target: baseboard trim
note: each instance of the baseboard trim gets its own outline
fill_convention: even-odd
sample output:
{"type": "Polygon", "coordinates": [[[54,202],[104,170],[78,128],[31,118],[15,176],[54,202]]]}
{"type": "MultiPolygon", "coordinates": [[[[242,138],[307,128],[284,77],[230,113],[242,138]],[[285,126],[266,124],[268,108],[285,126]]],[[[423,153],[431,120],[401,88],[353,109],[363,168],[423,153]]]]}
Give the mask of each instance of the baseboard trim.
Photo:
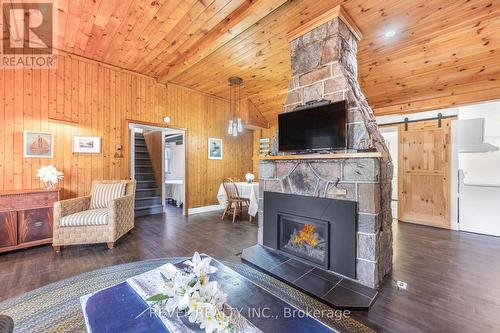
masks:
{"type": "Polygon", "coordinates": [[[215,211],[222,210],[226,207],[223,205],[209,205],[211,206],[207,206],[192,208],[188,209],[188,215],[198,214],[201,213],[205,213],[215,211]]]}

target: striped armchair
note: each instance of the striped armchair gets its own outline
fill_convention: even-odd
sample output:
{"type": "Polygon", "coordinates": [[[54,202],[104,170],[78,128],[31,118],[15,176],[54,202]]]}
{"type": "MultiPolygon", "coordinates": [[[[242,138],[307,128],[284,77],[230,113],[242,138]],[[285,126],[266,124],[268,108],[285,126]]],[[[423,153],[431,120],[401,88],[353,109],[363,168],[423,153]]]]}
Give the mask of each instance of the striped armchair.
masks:
{"type": "Polygon", "coordinates": [[[134,227],[134,208],[136,183],[132,180],[118,180],[114,181],[95,181],[92,185],[91,195],[57,202],[54,205],[53,238],[53,247],[56,252],[60,251],[62,246],[82,244],[106,243],[109,249],[113,249],[115,241],[134,227]]]}

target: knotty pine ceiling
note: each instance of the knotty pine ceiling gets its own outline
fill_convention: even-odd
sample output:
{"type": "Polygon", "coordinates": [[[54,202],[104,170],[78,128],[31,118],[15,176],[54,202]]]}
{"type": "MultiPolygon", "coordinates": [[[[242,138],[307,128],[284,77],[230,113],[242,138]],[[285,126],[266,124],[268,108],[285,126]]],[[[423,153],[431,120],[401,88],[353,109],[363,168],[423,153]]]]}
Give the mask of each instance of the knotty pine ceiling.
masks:
{"type": "Polygon", "coordinates": [[[500,98],[500,1],[466,0],[191,0],[58,0],[59,20],[59,48],[65,51],[134,71],[157,78],[161,82],[170,82],[226,98],[228,94],[227,80],[228,76],[240,76],[244,80],[242,94],[247,95],[270,122],[274,124],[277,113],[281,112],[290,76],[290,54],[286,36],[287,32],[313,17],[341,3],[364,34],[358,48],[359,78],[363,91],[377,114],[415,111],[491,99],[500,98]],[[397,34],[390,39],[383,35],[392,28],[397,34]]]}

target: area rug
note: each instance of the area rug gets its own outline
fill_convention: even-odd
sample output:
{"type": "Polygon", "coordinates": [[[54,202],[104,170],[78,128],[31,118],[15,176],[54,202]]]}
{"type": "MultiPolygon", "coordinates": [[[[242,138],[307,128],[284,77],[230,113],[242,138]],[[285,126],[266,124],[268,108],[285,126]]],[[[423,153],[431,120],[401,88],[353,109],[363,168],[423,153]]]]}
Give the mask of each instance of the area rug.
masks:
{"type": "MultiPolygon", "coordinates": [[[[0,303],[0,314],[10,315],[15,320],[15,332],[86,332],[85,325],[80,306],[79,297],[114,285],[123,282],[128,278],[158,267],[169,262],[178,262],[187,258],[168,258],[142,261],[107,267],[50,284],[46,286],[0,303]]],[[[324,310],[332,310],[329,307],[279,281],[244,264],[220,261],[229,267],[290,304],[301,310],[313,309],[324,310]]],[[[341,319],[329,318],[321,318],[320,320],[329,326],[340,332],[375,332],[363,324],[351,318],[345,317],[341,319]]]]}

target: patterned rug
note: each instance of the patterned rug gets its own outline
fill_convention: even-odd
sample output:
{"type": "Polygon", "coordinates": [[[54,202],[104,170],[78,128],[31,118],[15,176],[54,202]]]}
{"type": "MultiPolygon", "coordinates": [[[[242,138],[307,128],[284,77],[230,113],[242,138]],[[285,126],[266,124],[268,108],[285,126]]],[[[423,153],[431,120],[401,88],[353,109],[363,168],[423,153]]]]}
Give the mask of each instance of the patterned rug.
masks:
{"type": "MultiPolygon", "coordinates": [[[[171,258],[142,261],[108,267],[86,273],[54,283],[0,303],[0,314],[10,315],[15,320],[15,332],[86,332],[85,325],[80,306],[79,297],[114,285],[122,282],[128,278],[158,267],[168,262],[177,262],[186,258],[171,258]]],[[[331,308],[271,277],[243,264],[220,261],[229,267],[275,295],[301,310],[310,309],[327,310],[331,308]]],[[[332,318],[322,318],[321,321],[340,332],[375,332],[363,324],[351,318],[343,318],[339,320],[332,318]]]]}

